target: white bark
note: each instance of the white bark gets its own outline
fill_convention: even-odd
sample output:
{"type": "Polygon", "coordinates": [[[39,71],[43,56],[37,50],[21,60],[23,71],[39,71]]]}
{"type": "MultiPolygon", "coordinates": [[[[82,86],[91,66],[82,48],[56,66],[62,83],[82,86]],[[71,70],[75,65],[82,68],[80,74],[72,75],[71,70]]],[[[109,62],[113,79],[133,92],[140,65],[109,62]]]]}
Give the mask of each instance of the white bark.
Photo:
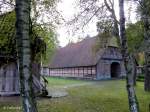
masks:
{"type": "Polygon", "coordinates": [[[30,39],[30,4],[31,0],[16,0],[16,35],[18,51],[19,61],[19,68],[20,80],[21,92],[20,92],[22,97],[23,105],[23,111],[26,112],[37,112],[36,103],[33,90],[32,84],[33,80],[32,82],[31,64],[31,56],[30,39]]]}
{"type": "Polygon", "coordinates": [[[139,112],[139,108],[135,92],[134,88],[133,77],[134,77],[132,72],[133,66],[131,62],[132,58],[129,54],[128,51],[127,40],[125,30],[125,23],[124,8],[124,0],[119,0],[120,16],[120,31],[121,45],[122,53],[125,64],[125,67],[127,75],[127,90],[128,94],[129,106],[130,112],[139,112]]]}

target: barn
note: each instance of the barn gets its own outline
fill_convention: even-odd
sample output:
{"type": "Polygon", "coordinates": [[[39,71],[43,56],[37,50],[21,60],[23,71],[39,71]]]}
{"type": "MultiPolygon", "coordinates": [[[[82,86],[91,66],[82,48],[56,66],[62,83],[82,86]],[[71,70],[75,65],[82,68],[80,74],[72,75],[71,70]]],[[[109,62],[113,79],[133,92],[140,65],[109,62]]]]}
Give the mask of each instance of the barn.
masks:
{"type": "MultiPolygon", "coordinates": [[[[3,55],[1,52],[0,54],[0,96],[6,96],[15,95],[19,95],[20,93],[20,81],[17,62],[16,58],[13,56],[3,55]]],[[[40,65],[36,63],[33,63],[32,66],[33,81],[33,85],[34,91],[35,93],[40,94],[43,90],[44,89],[45,89],[44,85],[40,82],[40,65]]]]}
{"type": "MultiPolygon", "coordinates": [[[[19,94],[20,92],[20,84],[18,68],[17,60],[16,38],[15,40],[15,21],[16,21],[15,17],[15,13],[16,12],[12,11],[0,15],[0,21],[1,25],[0,30],[0,68],[0,96],[13,95],[19,94]]],[[[34,59],[37,53],[38,54],[40,51],[41,43],[44,43],[43,40],[38,37],[34,37],[33,42],[31,42],[31,47],[32,55],[31,53],[32,61],[32,67],[33,85],[35,93],[40,93],[44,90],[46,89],[40,80],[40,66],[39,62],[35,61],[34,59]]],[[[31,38],[33,38],[32,36],[31,38]]]]}
{"type": "Polygon", "coordinates": [[[112,43],[112,42],[116,41],[114,36],[108,43],[107,46],[103,48],[99,48],[96,52],[95,48],[97,41],[98,38],[96,37],[92,37],[94,38],[87,38],[77,43],[72,43],[62,48],[59,48],[54,55],[48,67],[44,67],[43,70],[43,74],[48,76],[61,77],[65,77],[80,78],[98,80],[102,79],[119,78],[125,76],[125,69],[123,60],[119,49],[117,45],[112,43]]]}

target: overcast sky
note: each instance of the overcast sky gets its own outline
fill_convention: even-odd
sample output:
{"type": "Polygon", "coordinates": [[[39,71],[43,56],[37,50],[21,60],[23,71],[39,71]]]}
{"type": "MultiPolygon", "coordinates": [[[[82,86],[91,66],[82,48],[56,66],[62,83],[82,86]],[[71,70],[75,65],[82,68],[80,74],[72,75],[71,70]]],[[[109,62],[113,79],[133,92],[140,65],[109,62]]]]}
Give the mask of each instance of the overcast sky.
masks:
{"type": "MultiPolygon", "coordinates": [[[[68,44],[69,40],[76,42],[78,39],[78,37],[82,37],[83,38],[87,36],[88,35],[93,36],[97,34],[96,27],[96,23],[97,19],[95,18],[94,17],[93,21],[90,22],[89,26],[86,26],[85,29],[86,29],[85,32],[82,32],[82,31],[77,34],[74,35],[70,34],[70,35],[66,32],[69,30],[67,30],[68,28],[64,26],[64,24],[60,26],[57,30],[58,35],[58,39],[60,43],[60,46],[64,46],[68,44]]],[[[62,12],[61,13],[66,21],[67,20],[68,20],[72,18],[74,14],[75,12],[76,14],[77,8],[75,8],[75,0],[62,0],[62,2],[58,4],[58,10],[62,12]]],[[[133,7],[132,8],[132,11],[130,15],[131,15],[130,20],[133,22],[137,21],[136,20],[136,14],[134,13],[135,11],[135,7],[137,6],[133,5],[131,6],[131,3],[126,3],[125,6],[125,12],[126,20],[128,20],[129,16],[129,7],[133,7]]],[[[116,14],[119,19],[118,3],[116,3],[115,6],[116,14]]]]}
{"type": "MultiPolygon", "coordinates": [[[[68,29],[72,29],[69,27],[65,26],[65,23],[61,25],[57,28],[57,35],[59,42],[60,46],[64,46],[68,44],[70,42],[68,41],[76,42],[81,39],[78,38],[84,38],[88,35],[92,37],[93,36],[97,35],[96,26],[97,19],[98,18],[94,17],[87,26],[84,27],[84,32],[82,31],[81,30],[74,34],[70,33],[68,33],[68,29]]],[[[76,4],[74,3],[78,0],[61,0],[61,2],[57,4],[59,5],[57,7],[59,11],[63,17],[66,21],[71,20],[69,19],[73,18],[74,14],[78,12],[79,10],[76,6],[75,8],[76,4]]],[[[129,2],[130,3],[125,3],[125,14],[127,22],[130,14],[130,19],[132,22],[136,22],[136,15],[135,13],[136,5],[132,4],[129,2]],[[129,14],[129,8],[132,7],[132,10],[129,14]]],[[[119,0],[113,0],[116,2],[115,5],[115,10],[118,20],[119,18],[119,12],[118,7],[118,3],[117,1],[119,0]]],[[[3,9],[6,9],[9,10],[13,8],[8,9],[8,7],[5,5],[3,5],[7,7],[3,7],[3,9]]],[[[99,0],[102,1],[104,0],[99,0]]]]}
{"type": "MultiPolygon", "coordinates": [[[[92,37],[93,36],[97,35],[96,26],[97,19],[96,17],[92,19],[89,24],[87,24],[89,25],[84,28],[85,29],[83,33],[83,31],[78,31],[78,32],[74,34],[70,33],[68,33],[68,29],[70,29],[69,27],[65,26],[65,23],[61,25],[57,28],[57,34],[59,35],[57,35],[59,42],[60,46],[64,46],[68,44],[69,42],[70,41],[75,42],[79,40],[79,38],[84,38],[88,35],[92,37]]],[[[71,20],[69,19],[73,18],[74,14],[78,12],[80,10],[76,7],[75,1],[78,1],[76,0],[61,0],[60,4],[59,2],[57,7],[59,11],[63,17],[66,21],[71,20]]],[[[126,2],[125,5],[125,12],[126,20],[128,21],[129,16],[130,14],[130,19],[132,23],[136,22],[136,16],[135,12],[136,8],[136,5],[126,2]],[[132,7],[132,11],[130,12],[129,13],[129,8],[132,7]]],[[[113,0],[116,2],[115,5],[115,10],[118,20],[119,18],[119,12],[118,7],[118,3],[117,1],[119,0],[113,0]]],[[[3,5],[7,7],[3,7],[3,9],[5,9],[9,10],[13,9],[10,7],[10,9],[9,9],[6,5],[3,5]]],[[[100,0],[102,1],[104,0],[100,0]]]]}

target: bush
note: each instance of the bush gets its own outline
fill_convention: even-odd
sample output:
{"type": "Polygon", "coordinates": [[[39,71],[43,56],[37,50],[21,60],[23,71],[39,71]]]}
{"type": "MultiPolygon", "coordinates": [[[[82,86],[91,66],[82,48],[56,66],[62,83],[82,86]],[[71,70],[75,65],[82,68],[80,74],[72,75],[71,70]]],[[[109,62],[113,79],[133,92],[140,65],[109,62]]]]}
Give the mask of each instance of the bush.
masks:
{"type": "Polygon", "coordinates": [[[144,74],[140,74],[139,76],[138,74],[137,81],[141,81],[144,82],[144,74]]]}

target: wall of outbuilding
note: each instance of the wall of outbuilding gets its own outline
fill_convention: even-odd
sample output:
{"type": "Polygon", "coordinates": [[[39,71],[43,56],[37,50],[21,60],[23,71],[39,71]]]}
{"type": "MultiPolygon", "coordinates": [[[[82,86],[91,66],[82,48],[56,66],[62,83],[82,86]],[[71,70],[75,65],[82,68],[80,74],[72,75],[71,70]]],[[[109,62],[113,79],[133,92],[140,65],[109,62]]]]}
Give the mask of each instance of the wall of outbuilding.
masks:
{"type": "Polygon", "coordinates": [[[114,59],[110,60],[105,60],[101,59],[98,63],[96,67],[97,69],[97,78],[98,80],[103,79],[110,79],[111,77],[111,65],[114,61],[115,62],[120,64],[120,71],[121,69],[119,77],[117,78],[125,76],[126,73],[125,72],[124,64],[122,60],[112,60],[114,59]]]}
{"type": "MultiPolygon", "coordinates": [[[[6,96],[18,94],[20,93],[20,83],[18,70],[17,63],[15,61],[11,61],[13,62],[6,63],[0,66],[0,96],[6,96]]],[[[39,92],[42,88],[39,78],[40,78],[40,72],[39,74],[40,67],[39,69],[39,64],[34,64],[36,63],[32,64],[33,81],[33,85],[35,92],[39,92]]]]}
{"type": "Polygon", "coordinates": [[[6,95],[15,94],[19,94],[19,77],[17,68],[16,63],[11,62],[11,63],[4,65],[0,67],[0,95],[6,95]]]}

